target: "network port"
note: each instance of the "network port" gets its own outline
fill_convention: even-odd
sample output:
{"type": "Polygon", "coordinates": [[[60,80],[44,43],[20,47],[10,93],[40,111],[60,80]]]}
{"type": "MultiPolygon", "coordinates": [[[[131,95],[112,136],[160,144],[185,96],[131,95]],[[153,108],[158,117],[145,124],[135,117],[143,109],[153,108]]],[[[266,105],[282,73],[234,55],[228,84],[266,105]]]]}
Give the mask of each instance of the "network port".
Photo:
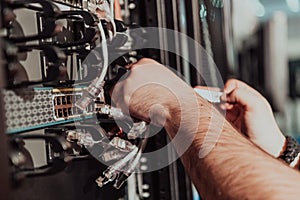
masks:
{"type": "Polygon", "coordinates": [[[60,90],[56,95],[55,93],[53,98],[54,112],[54,118],[57,120],[67,119],[74,118],[78,117],[84,114],[85,115],[92,115],[94,112],[94,105],[92,104],[88,106],[86,110],[83,111],[75,106],[75,102],[81,98],[82,94],[82,92],[72,91],[73,92],[67,91],[65,92],[60,90]]]}
{"type": "Polygon", "coordinates": [[[58,118],[62,118],[63,117],[63,113],[62,109],[58,109],[56,110],[57,116],[58,118]]]}

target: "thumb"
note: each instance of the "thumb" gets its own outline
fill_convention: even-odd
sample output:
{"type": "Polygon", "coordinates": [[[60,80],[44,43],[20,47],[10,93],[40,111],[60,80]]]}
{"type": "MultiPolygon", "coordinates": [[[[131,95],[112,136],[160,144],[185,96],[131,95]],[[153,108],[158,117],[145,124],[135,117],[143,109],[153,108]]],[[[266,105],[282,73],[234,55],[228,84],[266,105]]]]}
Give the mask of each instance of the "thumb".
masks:
{"type": "Polygon", "coordinates": [[[242,106],[247,109],[251,109],[254,105],[257,100],[256,94],[255,96],[252,92],[251,92],[247,90],[240,88],[236,88],[229,93],[230,94],[225,94],[226,96],[226,103],[231,104],[238,104],[242,106]]]}
{"type": "Polygon", "coordinates": [[[245,83],[241,81],[234,79],[230,79],[225,83],[224,88],[224,94],[221,98],[222,101],[226,103],[226,107],[228,107],[227,110],[233,107],[229,105],[232,105],[237,104],[242,106],[246,109],[253,109],[263,102],[264,97],[258,92],[254,89],[245,83]]]}
{"type": "Polygon", "coordinates": [[[229,79],[225,84],[223,89],[225,94],[229,94],[230,93],[237,88],[238,88],[242,89],[247,90],[256,95],[261,96],[260,93],[250,86],[244,82],[241,81],[236,79],[229,79]]]}

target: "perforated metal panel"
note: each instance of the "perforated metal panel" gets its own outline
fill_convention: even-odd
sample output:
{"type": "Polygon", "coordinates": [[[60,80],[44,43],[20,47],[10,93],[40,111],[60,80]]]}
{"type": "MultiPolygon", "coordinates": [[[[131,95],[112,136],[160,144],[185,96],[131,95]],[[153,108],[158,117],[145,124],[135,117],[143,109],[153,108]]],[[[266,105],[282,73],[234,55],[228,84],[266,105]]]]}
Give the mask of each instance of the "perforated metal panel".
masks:
{"type": "MultiPolygon", "coordinates": [[[[78,111],[72,110],[66,114],[62,114],[62,116],[58,118],[58,110],[64,112],[63,108],[61,109],[56,109],[57,106],[55,100],[57,97],[76,96],[82,96],[82,88],[60,90],[51,88],[36,88],[29,94],[33,96],[33,98],[29,100],[16,94],[14,91],[8,90],[4,91],[5,113],[8,128],[6,133],[16,133],[42,128],[47,127],[53,125],[57,125],[72,122],[81,119],[86,118],[90,118],[93,113],[93,109],[89,108],[89,112],[84,112],[84,115],[78,114],[78,111]]],[[[75,107],[73,102],[71,102],[69,107],[75,107]]]]}

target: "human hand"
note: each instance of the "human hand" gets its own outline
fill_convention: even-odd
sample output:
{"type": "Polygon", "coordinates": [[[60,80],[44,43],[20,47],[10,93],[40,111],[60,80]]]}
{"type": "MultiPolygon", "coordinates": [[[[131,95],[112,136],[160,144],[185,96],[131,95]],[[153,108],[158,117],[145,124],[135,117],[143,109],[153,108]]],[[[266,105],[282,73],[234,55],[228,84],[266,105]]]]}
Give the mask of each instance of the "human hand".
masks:
{"type": "Polygon", "coordinates": [[[169,69],[153,60],[144,58],[132,66],[128,78],[122,80],[117,83],[112,92],[112,100],[116,105],[124,111],[139,119],[159,125],[164,125],[165,120],[171,118],[173,108],[183,106],[182,104],[187,103],[194,97],[190,96],[195,94],[192,88],[183,81],[169,69]]]}
{"type": "Polygon", "coordinates": [[[267,100],[258,92],[251,87],[245,83],[234,79],[232,79],[227,81],[224,87],[224,95],[220,98],[225,103],[221,105],[221,108],[227,111],[226,116],[227,120],[233,124],[239,131],[247,136],[251,141],[257,145],[262,149],[274,157],[278,157],[283,148],[285,142],[285,138],[278,127],[273,115],[271,107],[267,100]]]}

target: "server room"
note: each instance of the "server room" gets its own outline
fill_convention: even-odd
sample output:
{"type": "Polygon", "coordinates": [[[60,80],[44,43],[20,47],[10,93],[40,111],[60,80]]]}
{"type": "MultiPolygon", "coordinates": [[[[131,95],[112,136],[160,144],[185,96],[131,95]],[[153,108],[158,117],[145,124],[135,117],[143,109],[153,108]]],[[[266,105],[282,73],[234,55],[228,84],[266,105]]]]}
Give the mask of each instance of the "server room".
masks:
{"type": "Polygon", "coordinates": [[[0,200],[203,200],[280,199],[299,200],[300,193],[300,0],[0,0],[0,91],[0,200]]]}

